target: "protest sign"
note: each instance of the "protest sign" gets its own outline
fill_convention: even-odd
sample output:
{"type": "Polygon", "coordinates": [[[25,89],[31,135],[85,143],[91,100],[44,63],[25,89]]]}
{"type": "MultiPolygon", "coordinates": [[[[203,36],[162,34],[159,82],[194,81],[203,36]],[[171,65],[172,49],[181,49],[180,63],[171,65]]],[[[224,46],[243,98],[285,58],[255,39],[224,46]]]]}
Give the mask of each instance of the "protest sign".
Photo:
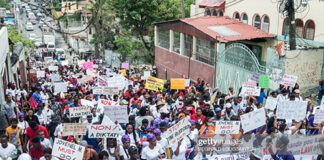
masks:
{"type": "Polygon", "coordinates": [[[89,131],[88,138],[118,138],[119,134],[119,127],[113,123],[109,125],[90,125],[89,127],[89,131]]]}
{"type": "Polygon", "coordinates": [[[94,88],[93,89],[93,94],[103,94],[103,89],[98,87],[94,88]]]}
{"type": "Polygon", "coordinates": [[[124,61],[121,65],[121,68],[124,69],[129,69],[129,63],[125,62],[124,61]]]}
{"type": "Polygon", "coordinates": [[[88,100],[82,99],[81,100],[81,105],[83,106],[87,106],[94,107],[94,106],[93,102],[88,100]]]}
{"type": "Polygon", "coordinates": [[[57,71],[58,70],[58,66],[50,66],[48,67],[49,71],[57,71]]]}
{"type": "Polygon", "coordinates": [[[185,87],[189,87],[190,85],[190,79],[185,79],[185,87]]]}
{"type": "Polygon", "coordinates": [[[113,122],[118,121],[118,123],[128,123],[128,117],[127,106],[125,105],[120,105],[118,106],[104,106],[104,114],[108,116],[113,122]]]}
{"type": "Polygon", "coordinates": [[[150,76],[146,79],[145,88],[146,89],[147,89],[155,91],[162,91],[164,86],[164,80],[160,79],[150,76]]]}
{"type": "Polygon", "coordinates": [[[62,159],[69,160],[78,160],[83,159],[84,152],[86,148],[80,145],[69,142],[58,138],[55,138],[54,145],[53,143],[52,156],[54,156],[62,159]]]}
{"type": "Polygon", "coordinates": [[[83,66],[83,62],[84,64],[85,60],[79,60],[77,63],[80,68],[84,67],[83,66]]]}
{"type": "Polygon", "coordinates": [[[51,81],[54,82],[61,81],[60,76],[59,74],[52,74],[51,77],[51,81]]]}
{"type": "Polygon", "coordinates": [[[82,68],[85,69],[93,69],[93,62],[83,62],[82,64],[82,68]]]}
{"type": "Polygon", "coordinates": [[[270,88],[273,90],[275,90],[279,88],[279,85],[282,78],[282,70],[277,68],[273,68],[269,69],[267,67],[266,73],[269,75],[270,79],[270,88]]]}
{"type": "Polygon", "coordinates": [[[265,112],[264,108],[259,108],[261,109],[257,109],[252,112],[247,113],[240,116],[240,118],[243,130],[244,130],[244,133],[248,132],[262,126],[266,124],[266,119],[265,112]]]}
{"type": "Polygon", "coordinates": [[[147,78],[147,77],[151,76],[151,72],[149,71],[144,71],[144,75],[143,76],[145,81],[147,78]]]}
{"type": "Polygon", "coordinates": [[[83,77],[78,79],[78,83],[84,83],[82,84],[89,82],[91,80],[93,80],[91,76],[83,76],[83,77]]]}
{"type": "Polygon", "coordinates": [[[250,81],[242,82],[242,85],[257,86],[257,82],[252,80],[248,80],[250,81]]]}
{"type": "Polygon", "coordinates": [[[86,72],[87,75],[91,76],[95,76],[96,74],[96,70],[92,69],[87,69],[86,72]]]}
{"type": "Polygon", "coordinates": [[[104,87],[102,92],[104,92],[101,94],[108,95],[112,95],[119,94],[119,90],[118,87],[104,87]]]}
{"type": "Polygon", "coordinates": [[[288,86],[294,87],[297,81],[298,77],[293,75],[284,74],[283,78],[282,79],[281,84],[288,86]]]}
{"type": "Polygon", "coordinates": [[[128,75],[126,74],[126,70],[124,69],[122,69],[118,71],[118,73],[122,73],[123,77],[124,76],[128,75]]]}
{"type": "Polygon", "coordinates": [[[108,85],[107,82],[103,77],[99,76],[97,78],[99,88],[100,87],[106,87],[108,85]]]}
{"type": "Polygon", "coordinates": [[[262,88],[270,88],[270,80],[268,75],[261,75],[259,78],[259,87],[262,88]]]}
{"type": "Polygon", "coordinates": [[[91,109],[90,111],[91,107],[89,106],[80,106],[82,107],[77,107],[69,108],[69,113],[71,118],[78,117],[86,116],[91,115],[91,109]]]}
{"type": "Polygon", "coordinates": [[[63,60],[65,61],[61,61],[62,66],[65,66],[69,64],[69,61],[67,60],[63,60]]]}
{"type": "Polygon", "coordinates": [[[114,76],[110,78],[106,78],[107,86],[105,87],[118,87],[119,90],[121,90],[127,87],[128,83],[127,79],[123,76],[121,75],[118,75],[114,76]]]}
{"type": "Polygon", "coordinates": [[[176,124],[167,129],[167,137],[165,137],[169,142],[170,146],[177,144],[177,142],[184,138],[184,137],[190,133],[189,127],[190,129],[190,127],[188,118],[185,118],[181,120],[176,124]]]}
{"type": "Polygon", "coordinates": [[[215,130],[215,134],[237,134],[239,133],[240,125],[240,121],[216,121],[215,130]]]}
{"type": "Polygon", "coordinates": [[[37,78],[41,78],[45,77],[45,71],[37,71],[37,78]]]}
{"type": "Polygon", "coordinates": [[[278,120],[279,119],[287,119],[299,121],[304,119],[306,114],[307,102],[305,101],[280,101],[282,102],[278,102],[277,107],[277,112],[276,112],[278,120]]]}
{"type": "Polygon", "coordinates": [[[324,122],[324,109],[323,108],[321,109],[317,109],[315,113],[314,122],[314,123],[318,123],[318,124],[322,122],[324,122]]]}
{"type": "Polygon", "coordinates": [[[185,89],[185,79],[171,79],[171,89],[185,89]]]}
{"type": "Polygon", "coordinates": [[[95,63],[93,66],[94,69],[97,69],[98,67],[97,63],[96,65],[95,63]]]}
{"type": "Polygon", "coordinates": [[[63,123],[63,131],[62,136],[70,136],[85,135],[86,133],[87,128],[87,124],[83,123],[63,123]]]}
{"type": "Polygon", "coordinates": [[[269,97],[268,97],[266,101],[265,108],[268,109],[272,110],[272,111],[276,108],[278,101],[278,99],[277,98],[269,97]]]}
{"type": "Polygon", "coordinates": [[[63,93],[67,92],[67,88],[68,84],[64,82],[55,82],[54,85],[54,92],[57,93],[63,92],[63,93]]]}
{"type": "Polygon", "coordinates": [[[260,87],[256,86],[246,85],[242,85],[242,94],[247,95],[259,96],[260,94],[260,89],[261,91],[260,87]]]}
{"type": "Polygon", "coordinates": [[[259,79],[260,73],[254,72],[251,78],[251,80],[258,82],[259,82],[259,79]]]}

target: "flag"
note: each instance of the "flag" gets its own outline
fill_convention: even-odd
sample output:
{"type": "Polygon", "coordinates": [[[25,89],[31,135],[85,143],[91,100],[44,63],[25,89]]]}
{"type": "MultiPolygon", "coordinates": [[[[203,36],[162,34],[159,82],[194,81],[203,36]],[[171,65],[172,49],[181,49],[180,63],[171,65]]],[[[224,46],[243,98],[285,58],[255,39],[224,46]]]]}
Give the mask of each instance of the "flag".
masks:
{"type": "Polygon", "coordinates": [[[279,44],[275,46],[276,48],[277,53],[278,51],[279,57],[280,59],[280,56],[285,56],[285,44],[286,43],[283,42],[279,43],[279,44]]]}
{"type": "Polygon", "coordinates": [[[31,108],[36,109],[36,108],[38,104],[33,96],[32,95],[28,101],[28,105],[29,104],[31,108]]]}

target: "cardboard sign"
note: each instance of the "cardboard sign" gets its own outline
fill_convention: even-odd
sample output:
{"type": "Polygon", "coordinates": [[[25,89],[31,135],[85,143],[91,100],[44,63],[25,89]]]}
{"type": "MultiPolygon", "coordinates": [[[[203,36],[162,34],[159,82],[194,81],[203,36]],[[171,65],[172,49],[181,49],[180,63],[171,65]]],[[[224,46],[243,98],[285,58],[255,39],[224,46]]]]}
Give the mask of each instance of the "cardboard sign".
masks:
{"type": "Polygon", "coordinates": [[[144,73],[143,77],[145,81],[147,78],[147,77],[151,76],[151,72],[149,71],[144,71],[144,73]]]}
{"type": "Polygon", "coordinates": [[[237,134],[239,133],[240,125],[240,121],[216,121],[215,130],[215,134],[237,134]]]}
{"type": "Polygon", "coordinates": [[[278,103],[277,108],[276,114],[278,119],[287,119],[299,121],[305,118],[306,114],[307,102],[305,101],[282,101],[278,103]]]}
{"type": "Polygon", "coordinates": [[[59,74],[52,74],[51,76],[51,80],[52,82],[56,82],[61,81],[60,76],[59,74]]]}
{"type": "Polygon", "coordinates": [[[124,69],[129,69],[129,63],[125,62],[124,61],[121,65],[121,68],[124,69]]]}
{"type": "Polygon", "coordinates": [[[128,123],[128,118],[127,105],[121,105],[117,106],[104,106],[104,114],[108,116],[113,122],[118,121],[118,123],[128,123]]]}
{"type": "Polygon", "coordinates": [[[91,107],[89,106],[80,106],[82,107],[77,107],[69,108],[69,113],[71,118],[78,117],[86,116],[91,115],[91,109],[90,111],[91,107]]]}
{"type": "Polygon", "coordinates": [[[82,64],[82,68],[86,70],[87,69],[93,69],[93,62],[83,62],[82,64]]]}
{"type": "Polygon", "coordinates": [[[268,97],[266,101],[265,108],[268,109],[269,109],[273,111],[276,107],[278,102],[278,98],[268,97]]]}
{"type": "Polygon", "coordinates": [[[90,125],[89,127],[89,131],[88,138],[118,138],[119,136],[119,127],[117,125],[113,124],[109,125],[90,125]]]}
{"type": "Polygon", "coordinates": [[[54,92],[57,93],[63,92],[63,93],[67,92],[67,88],[68,84],[64,82],[56,83],[58,82],[54,83],[54,92]]]}
{"type": "Polygon", "coordinates": [[[82,99],[81,100],[81,105],[83,106],[87,106],[94,107],[94,106],[93,102],[88,100],[82,99]]]}
{"type": "Polygon", "coordinates": [[[314,119],[314,123],[318,123],[318,124],[322,122],[324,122],[324,109],[323,108],[321,109],[317,109],[314,116],[315,116],[314,119]]]}
{"type": "Polygon", "coordinates": [[[118,95],[119,94],[119,90],[118,87],[104,87],[102,92],[104,92],[101,94],[108,95],[113,95],[117,94],[118,95]]]}
{"type": "Polygon", "coordinates": [[[167,129],[167,134],[165,134],[169,137],[166,137],[169,142],[170,146],[176,145],[178,142],[179,141],[184,138],[184,137],[190,133],[190,129],[189,131],[190,126],[188,118],[187,117],[183,119],[176,124],[167,129]]]}
{"type": "Polygon", "coordinates": [[[41,78],[45,77],[45,71],[37,71],[37,78],[41,78]]]}
{"type": "Polygon", "coordinates": [[[67,141],[57,138],[56,137],[53,145],[52,154],[52,155],[61,159],[70,160],[72,160],[83,159],[84,151],[85,151],[85,147],[67,141]]]}
{"type": "Polygon", "coordinates": [[[264,108],[259,108],[261,109],[257,109],[252,112],[247,113],[240,116],[240,118],[243,130],[244,130],[244,133],[248,132],[262,126],[266,124],[266,119],[265,112],[264,108]]]}
{"type": "Polygon", "coordinates": [[[259,78],[259,87],[262,88],[270,88],[270,79],[268,75],[261,75],[259,78]]]}
{"type": "Polygon", "coordinates": [[[242,85],[242,94],[247,95],[259,96],[260,94],[260,92],[261,88],[256,86],[244,85],[242,85]]]}
{"type": "Polygon", "coordinates": [[[123,77],[124,76],[128,75],[126,74],[126,70],[124,69],[122,69],[118,71],[118,73],[122,73],[123,77]]]}
{"type": "Polygon", "coordinates": [[[57,71],[58,70],[58,66],[50,66],[48,67],[49,71],[57,71]]]}
{"type": "Polygon", "coordinates": [[[190,79],[185,79],[185,87],[189,87],[190,85],[190,79]]]}
{"type": "Polygon", "coordinates": [[[288,86],[294,87],[297,81],[298,77],[293,75],[284,74],[283,78],[282,79],[281,84],[288,86]]]}
{"type": "Polygon", "coordinates": [[[185,79],[171,79],[171,89],[185,89],[185,79]]]}
{"type": "Polygon", "coordinates": [[[254,72],[251,78],[251,80],[258,82],[259,82],[259,76],[262,74],[255,72],[254,72]]]}
{"type": "Polygon", "coordinates": [[[86,135],[87,125],[88,124],[80,123],[63,123],[63,129],[62,136],[73,136],[82,135],[86,135]]]}
{"type": "Polygon", "coordinates": [[[146,89],[147,89],[155,91],[159,91],[161,92],[163,90],[164,86],[164,80],[160,79],[150,76],[146,79],[145,88],[146,89]]]}

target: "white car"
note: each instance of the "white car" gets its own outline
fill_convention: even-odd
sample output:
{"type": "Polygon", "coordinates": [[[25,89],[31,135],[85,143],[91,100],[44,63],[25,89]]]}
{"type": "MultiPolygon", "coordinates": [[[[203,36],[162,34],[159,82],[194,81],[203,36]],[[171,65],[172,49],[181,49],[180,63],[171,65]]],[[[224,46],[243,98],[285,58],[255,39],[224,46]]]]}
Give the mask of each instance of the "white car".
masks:
{"type": "Polygon", "coordinates": [[[35,33],[30,33],[29,35],[29,39],[32,40],[36,40],[37,37],[35,33]]]}
{"type": "Polygon", "coordinates": [[[50,52],[55,52],[55,44],[51,42],[47,44],[47,50],[50,52]]]}
{"type": "Polygon", "coordinates": [[[56,50],[56,54],[58,54],[59,55],[61,59],[65,60],[66,58],[65,52],[64,49],[60,48],[57,48],[56,50]]]}
{"type": "Polygon", "coordinates": [[[33,25],[31,24],[33,23],[27,22],[26,26],[26,30],[29,31],[33,31],[34,29],[33,25]]]}

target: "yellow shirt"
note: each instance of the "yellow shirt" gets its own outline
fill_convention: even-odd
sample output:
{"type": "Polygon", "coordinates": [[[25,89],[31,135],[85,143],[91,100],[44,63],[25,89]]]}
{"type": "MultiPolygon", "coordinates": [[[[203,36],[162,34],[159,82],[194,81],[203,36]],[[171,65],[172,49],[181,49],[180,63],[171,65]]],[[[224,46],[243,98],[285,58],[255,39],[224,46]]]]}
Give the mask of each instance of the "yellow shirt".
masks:
{"type": "MultiPolygon", "coordinates": [[[[15,129],[13,129],[10,125],[6,130],[5,136],[6,135],[8,138],[9,136],[9,142],[11,142],[13,138],[15,138],[17,133],[18,127],[15,129]]],[[[19,128],[20,131],[19,132],[18,141],[18,145],[22,144],[21,143],[20,140],[20,135],[21,137],[22,135],[22,130],[19,128]]]]}

